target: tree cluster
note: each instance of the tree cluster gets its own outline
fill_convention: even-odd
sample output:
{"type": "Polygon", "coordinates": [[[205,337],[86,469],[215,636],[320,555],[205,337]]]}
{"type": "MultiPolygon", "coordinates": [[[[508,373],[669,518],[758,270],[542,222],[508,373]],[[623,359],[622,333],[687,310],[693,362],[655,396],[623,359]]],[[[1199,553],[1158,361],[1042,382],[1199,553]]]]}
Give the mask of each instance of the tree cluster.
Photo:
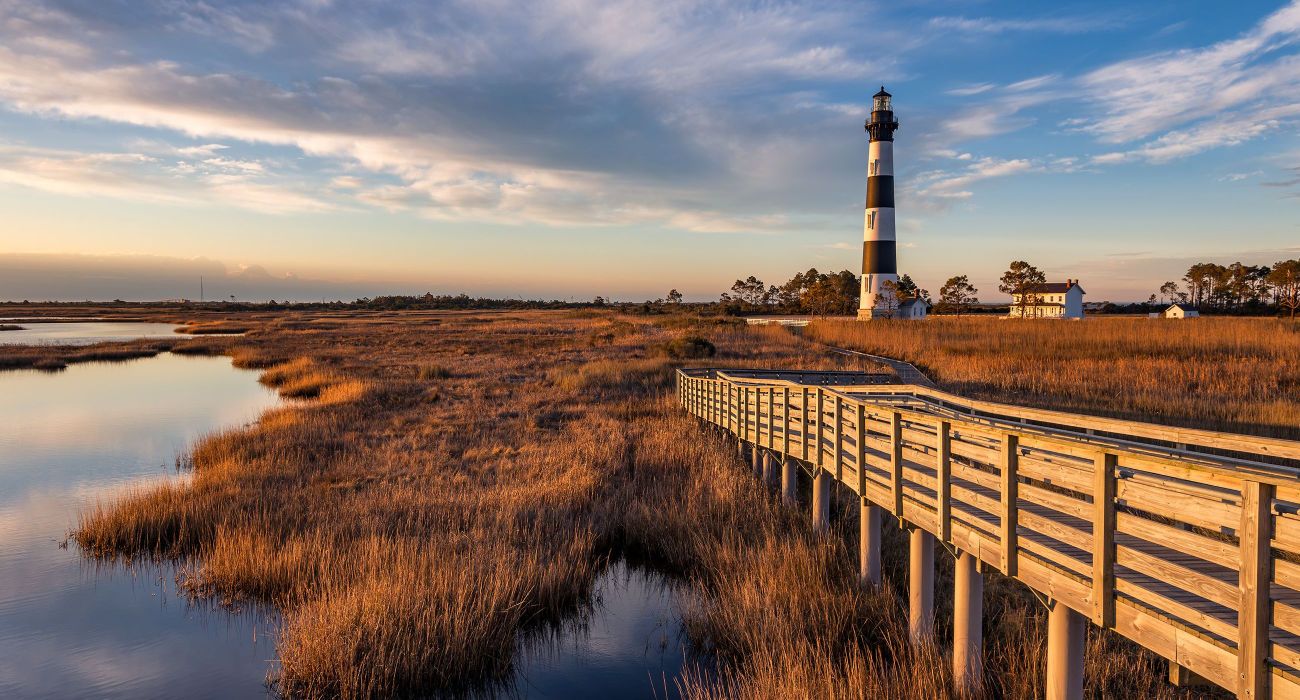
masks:
{"type": "Polygon", "coordinates": [[[1154,294],[1148,301],[1187,303],[1203,309],[1227,312],[1259,312],[1274,308],[1293,316],[1300,305],[1300,260],[1284,260],[1271,265],[1247,265],[1237,262],[1227,265],[1205,262],[1192,264],[1182,279],[1184,288],[1180,289],[1177,283],[1170,281],[1161,285],[1158,295],[1154,294]]]}

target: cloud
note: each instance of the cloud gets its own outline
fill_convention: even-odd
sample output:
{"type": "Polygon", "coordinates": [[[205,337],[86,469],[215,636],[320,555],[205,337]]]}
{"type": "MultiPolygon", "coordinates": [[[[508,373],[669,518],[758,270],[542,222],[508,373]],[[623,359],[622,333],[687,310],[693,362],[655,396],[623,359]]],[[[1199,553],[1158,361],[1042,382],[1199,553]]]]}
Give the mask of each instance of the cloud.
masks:
{"type": "MultiPolygon", "coordinates": [[[[808,87],[880,74],[883,65],[860,47],[861,28],[872,23],[872,8],[847,4],[813,7],[778,4],[572,0],[523,6],[502,1],[393,5],[380,12],[365,4],[307,3],[225,6],[202,2],[140,2],[129,12],[38,12],[29,5],[0,1],[22,18],[20,25],[0,26],[0,105],[31,115],[171,132],[198,141],[171,155],[213,170],[259,176],[234,185],[227,177],[212,177],[210,190],[248,199],[250,207],[294,209],[311,205],[296,186],[264,162],[228,156],[229,145],[293,149],[358,179],[334,190],[351,204],[409,211],[431,219],[562,225],[653,223],[697,230],[767,226],[777,212],[825,205],[827,168],[812,161],[823,152],[842,159],[842,151],[817,140],[818,129],[846,118],[846,105],[813,95],[796,103],[783,99],[808,87]],[[156,29],[192,37],[197,49],[180,60],[158,58],[156,29]],[[18,44],[18,32],[58,40],[45,47],[18,44]],[[292,56],[281,71],[268,71],[262,54],[292,56]],[[208,60],[225,45],[238,51],[208,60]]],[[[86,190],[101,195],[128,194],[127,180],[119,188],[86,190]]],[[[70,192],[85,181],[69,177],[63,186],[70,192]]],[[[889,29],[876,30],[882,41],[895,38],[889,29]]]]}
{"type": "Polygon", "coordinates": [[[951,16],[942,16],[930,19],[928,24],[933,29],[949,32],[956,32],[970,35],[997,34],[1017,32],[1067,34],[1084,33],[1114,28],[1121,24],[1117,18],[1098,16],[1073,16],[1050,18],[1032,18],[1026,19],[982,17],[974,18],[951,16]]]}
{"type": "Polygon", "coordinates": [[[1146,140],[1137,147],[1106,154],[1096,162],[1106,163],[1133,160],[1163,162],[1192,155],[1213,148],[1240,144],[1295,122],[1300,115],[1300,57],[1293,52],[1300,38],[1300,3],[1293,1],[1238,37],[1201,48],[1164,52],[1114,63],[1085,74],[1078,83],[1100,113],[1077,127],[1106,143],[1117,144],[1146,140]]]}
{"type": "Polygon", "coordinates": [[[349,299],[392,290],[399,285],[358,281],[348,282],[302,278],[285,272],[273,273],[254,265],[234,266],[206,258],[183,258],[143,255],[0,254],[0,299],[65,300],[150,300],[198,297],[198,279],[202,276],[209,298],[228,298],[232,293],[240,300],[290,299],[309,300],[325,297],[349,299]]]}
{"type": "MultiPolygon", "coordinates": [[[[304,186],[296,190],[281,183],[268,185],[262,178],[266,171],[262,163],[216,157],[166,162],[153,154],[129,152],[85,152],[27,147],[0,142],[0,184],[69,195],[107,197],[173,205],[219,204],[275,214],[338,210],[339,206],[308,193],[304,186]]],[[[196,154],[203,155],[209,151],[201,149],[196,154]]]]}
{"type": "Polygon", "coordinates": [[[949,94],[959,96],[970,96],[984,93],[994,89],[998,85],[985,82],[951,89],[946,92],[949,94]]]}
{"type": "Polygon", "coordinates": [[[1044,171],[1047,167],[1027,159],[1004,159],[985,157],[974,161],[960,170],[936,170],[921,174],[916,178],[917,183],[911,193],[915,198],[914,204],[924,210],[934,211],[946,209],[955,201],[969,199],[974,195],[970,187],[976,183],[987,180],[1012,176],[1033,171],[1044,171]]]}

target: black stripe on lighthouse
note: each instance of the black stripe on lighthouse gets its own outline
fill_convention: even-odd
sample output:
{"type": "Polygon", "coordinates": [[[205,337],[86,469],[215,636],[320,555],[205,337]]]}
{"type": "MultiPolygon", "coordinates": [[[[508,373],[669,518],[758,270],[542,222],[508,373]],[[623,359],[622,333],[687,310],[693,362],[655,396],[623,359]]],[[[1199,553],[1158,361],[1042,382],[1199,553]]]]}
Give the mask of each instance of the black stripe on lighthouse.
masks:
{"type": "Polygon", "coordinates": [[[864,242],[862,268],[864,274],[896,274],[897,270],[896,261],[896,240],[872,240],[864,242]]]}
{"type": "Polygon", "coordinates": [[[894,177],[890,175],[877,175],[868,177],[867,186],[866,208],[894,208],[894,177]]]}

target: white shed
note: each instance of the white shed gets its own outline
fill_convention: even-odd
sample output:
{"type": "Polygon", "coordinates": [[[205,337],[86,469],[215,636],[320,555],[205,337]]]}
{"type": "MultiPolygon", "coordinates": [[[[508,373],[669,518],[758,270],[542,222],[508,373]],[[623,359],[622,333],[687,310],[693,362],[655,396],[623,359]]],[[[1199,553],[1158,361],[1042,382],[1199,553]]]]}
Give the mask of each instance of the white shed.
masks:
{"type": "Polygon", "coordinates": [[[1165,318],[1172,318],[1176,319],[1193,318],[1199,317],[1199,313],[1193,306],[1178,303],[1174,303],[1162,313],[1165,318]]]}
{"type": "Polygon", "coordinates": [[[927,318],[928,306],[927,302],[922,299],[916,298],[906,300],[899,304],[897,312],[897,318],[903,319],[921,320],[927,318]]]}

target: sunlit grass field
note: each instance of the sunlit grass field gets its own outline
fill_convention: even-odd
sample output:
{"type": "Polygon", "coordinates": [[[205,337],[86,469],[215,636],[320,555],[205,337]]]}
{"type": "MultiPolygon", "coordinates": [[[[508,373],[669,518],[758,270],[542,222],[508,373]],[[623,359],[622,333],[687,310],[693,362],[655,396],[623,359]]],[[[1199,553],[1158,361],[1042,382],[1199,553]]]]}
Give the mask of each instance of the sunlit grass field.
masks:
{"type": "MultiPolygon", "coordinates": [[[[187,559],[185,590],[221,601],[262,600],[278,606],[284,617],[275,687],[287,696],[363,698],[474,689],[508,676],[524,635],[577,611],[610,558],[629,558],[683,582],[683,629],[702,664],[681,681],[685,695],[697,698],[931,698],[956,696],[945,655],[951,628],[951,561],[938,557],[936,645],[915,647],[907,641],[904,532],[886,527],[886,586],[865,590],[856,581],[857,511],[850,493],[838,494],[831,537],[812,533],[806,511],[785,508],[758,484],[729,441],[695,423],[675,404],[673,368],[698,364],[834,369],[852,363],[779,328],[746,328],[733,322],[677,316],[639,317],[606,312],[365,314],[249,314],[235,320],[250,331],[242,337],[207,335],[175,341],[172,352],[231,355],[237,366],[260,369],[262,381],[298,401],[265,414],[256,426],[208,436],[192,450],[193,480],[147,488],[85,514],[74,538],[91,556],[161,556],[187,559]],[[714,359],[673,359],[687,336],[703,336],[718,348],[714,359]]],[[[1045,611],[1023,586],[989,573],[986,596],[986,689],[997,698],[1042,697],[1045,611]]],[[[1163,662],[1112,635],[1091,631],[1087,688],[1096,695],[1165,698],[1198,696],[1165,684],[1163,662]]]]}
{"type": "Polygon", "coordinates": [[[1300,322],[1283,319],[1206,317],[1186,320],[1099,317],[1075,321],[935,317],[922,322],[900,321],[864,324],[847,321],[816,321],[806,329],[808,339],[904,360],[916,365],[946,389],[973,398],[1169,424],[1296,439],[1300,439],[1300,322]]]}

